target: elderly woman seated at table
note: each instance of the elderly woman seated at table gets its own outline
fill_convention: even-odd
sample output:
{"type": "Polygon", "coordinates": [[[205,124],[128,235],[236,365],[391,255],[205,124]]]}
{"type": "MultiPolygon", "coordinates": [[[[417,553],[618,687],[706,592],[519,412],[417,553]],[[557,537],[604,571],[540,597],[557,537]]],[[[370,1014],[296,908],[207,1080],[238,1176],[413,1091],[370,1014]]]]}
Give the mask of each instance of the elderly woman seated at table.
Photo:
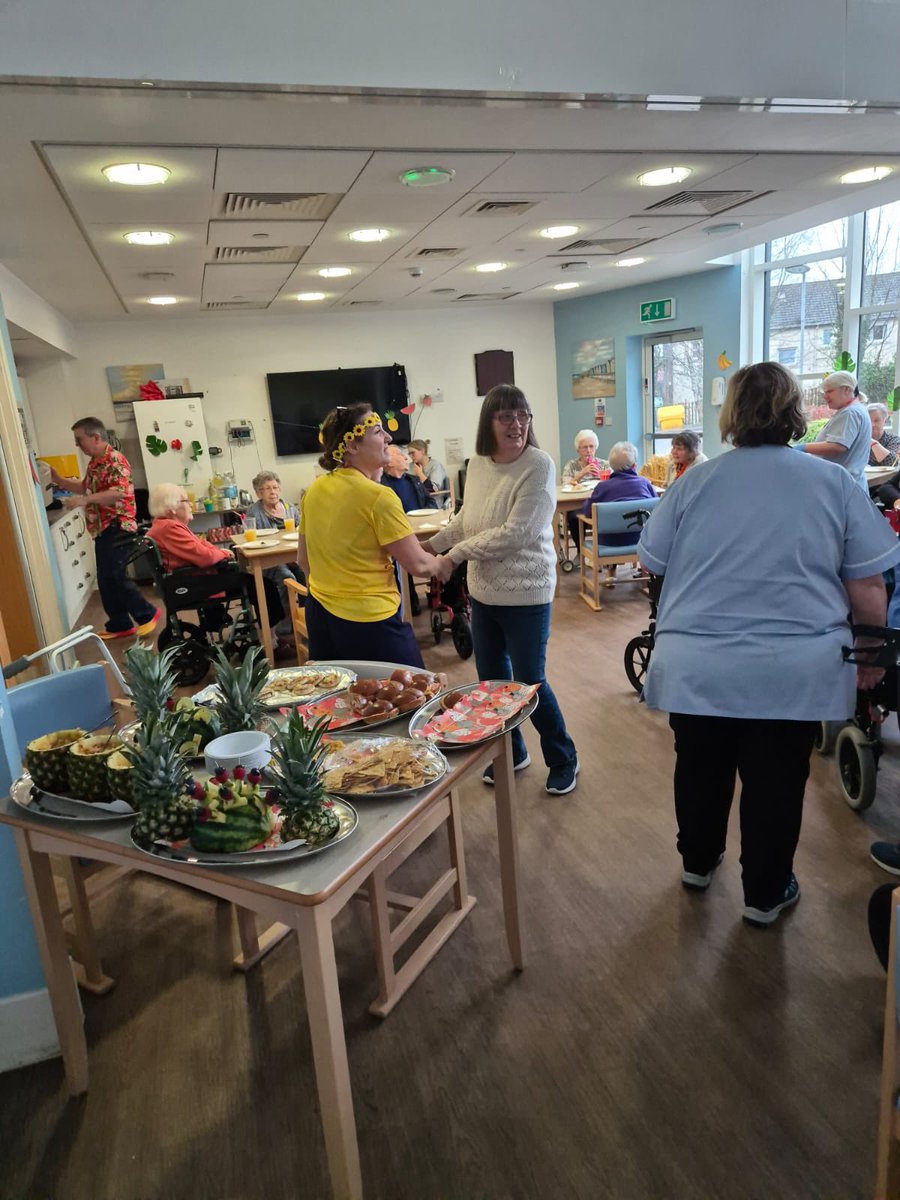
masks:
{"type": "Polygon", "coordinates": [[[698,434],[690,431],[675,434],[672,438],[670,454],[672,462],[667,470],[664,487],[668,488],[690,468],[700,463],[706,462],[707,458],[700,450],[701,440],[698,434]]]}
{"type": "MultiPolygon", "coordinates": [[[[150,490],[148,505],[150,514],[154,519],[146,535],[157,545],[164,569],[167,573],[186,567],[194,567],[204,570],[213,570],[222,562],[233,560],[234,556],[230,549],[212,544],[196,536],[188,527],[193,516],[192,507],[184,488],[174,483],[162,483],[150,490]]],[[[275,585],[264,579],[270,620],[283,621],[284,613],[275,585]]],[[[292,643],[278,641],[275,650],[276,659],[291,656],[296,652],[292,643]]],[[[255,588],[250,586],[249,593],[256,608],[255,588]]]]}
{"type": "MultiPolygon", "coordinates": [[[[623,500],[655,498],[657,494],[650,481],[639,475],[636,470],[637,448],[627,441],[619,441],[609,451],[609,461],[612,473],[609,479],[599,482],[582,508],[582,513],[590,518],[593,505],[623,500]]],[[[606,544],[622,546],[636,545],[640,536],[640,529],[632,533],[604,534],[603,539],[606,544]]],[[[615,572],[615,566],[607,570],[606,586],[612,586],[612,578],[615,572]]]]}
{"type": "Polygon", "coordinates": [[[869,403],[867,407],[872,427],[872,439],[868,465],[875,466],[891,467],[900,464],[900,439],[886,428],[889,416],[887,405],[880,403],[869,403]]]}
{"type": "MultiPolygon", "coordinates": [[[[255,518],[257,530],[272,529],[289,532],[298,528],[299,520],[299,511],[296,506],[284,501],[281,497],[281,482],[279,476],[272,470],[262,470],[251,482],[259,500],[247,510],[247,517],[255,518]]],[[[263,570],[263,576],[277,591],[283,616],[274,627],[275,634],[287,641],[292,635],[292,622],[289,614],[292,600],[285,585],[285,580],[294,579],[305,584],[305,578],[298,563],[274,565],[263,570]]]]}
{"type": "Polygon", "coordinates": [[[595,456],[599,444],[597,436],[591,429],[582,429],[575,435],[574,444],[578,456],[564,463],[562,471],[562,485],[589,483],[593,479],[599,479],[601,471],[608,469],[610,464],[605,460],[595,456]]]}

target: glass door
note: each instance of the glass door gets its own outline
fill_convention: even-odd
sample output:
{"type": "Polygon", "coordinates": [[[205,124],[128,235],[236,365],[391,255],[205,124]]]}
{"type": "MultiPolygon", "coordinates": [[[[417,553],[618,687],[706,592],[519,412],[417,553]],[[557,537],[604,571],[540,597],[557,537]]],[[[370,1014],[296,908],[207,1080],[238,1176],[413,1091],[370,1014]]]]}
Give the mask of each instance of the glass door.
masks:
{"type": "Polygon", "coordinates": [[[646,338],[644,345],[645,436],[647,455],[664,455],[669,452],[672,435],[688,430],[702,435],[704,362],[702,330],[690,329],[646,338]]]}

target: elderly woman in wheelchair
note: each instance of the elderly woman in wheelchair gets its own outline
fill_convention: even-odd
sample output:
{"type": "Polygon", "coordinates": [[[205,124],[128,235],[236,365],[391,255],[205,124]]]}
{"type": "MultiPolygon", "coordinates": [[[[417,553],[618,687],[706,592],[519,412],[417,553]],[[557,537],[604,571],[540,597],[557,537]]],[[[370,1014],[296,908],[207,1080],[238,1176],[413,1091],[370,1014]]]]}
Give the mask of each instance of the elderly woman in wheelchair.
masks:
{"type": "MultiPolygon", "coordinates": [[[[153,521],[141,546],[150,556],[155,583],[165,602],[168,622],[159,637],[159,649],[176,643],[181,647],[176,663],[180,683],[185,686],[198,682],[206,675],[212,646],[218,644],[230,655],[242,655],[250,645],[259,643],[250,598],[255,598],[250,578],[239,571],[231,550],[205,542],[190,531],[191,506],[183,487],[167,483],[158,485],[150,491],[149,508],[153,521]],[[182,619],[181,613],[196,613],[196,622],[182,619]]],[[[266,593],[272,621],[281,620],[282,610],[276,594],[266,593]]]]}

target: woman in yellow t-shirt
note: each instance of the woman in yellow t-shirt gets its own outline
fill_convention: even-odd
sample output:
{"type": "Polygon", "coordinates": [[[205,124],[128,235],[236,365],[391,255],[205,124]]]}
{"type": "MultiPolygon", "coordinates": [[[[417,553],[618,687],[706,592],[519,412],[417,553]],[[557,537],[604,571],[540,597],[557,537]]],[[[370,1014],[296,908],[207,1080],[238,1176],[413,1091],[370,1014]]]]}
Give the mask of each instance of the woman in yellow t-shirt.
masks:
{"type": "Polygon", "coordinates": [[[300,510],[299,562],[307,577],[309,596],[305,607],[311,659],[339,658],[386,661],[424,667],[411,626],[399,616],[400,599],[392,559],[414,576],[448,578],[453,566],[448,559],[427,552],[413,533],[396,493],[380,484],[391,438],[369,405],[359,404],[330,411],[323,424],[322,438],[325,449],[319,461],[327,474],[317,479],[303,497],[300,510]]]}

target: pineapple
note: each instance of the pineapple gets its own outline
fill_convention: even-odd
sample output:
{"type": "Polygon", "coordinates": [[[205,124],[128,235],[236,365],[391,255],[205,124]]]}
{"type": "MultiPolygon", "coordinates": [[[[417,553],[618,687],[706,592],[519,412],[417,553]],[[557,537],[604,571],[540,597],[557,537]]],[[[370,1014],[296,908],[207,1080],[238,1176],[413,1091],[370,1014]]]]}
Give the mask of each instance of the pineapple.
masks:
{"type": "Polygon", "coordinates": [[[273,739],[272,764],[267,772],[274,786],[270,796],[281,804],[283,811],[281,838],[283,842],[299,839],[310,845],[317,845],[330,839],[339,830],[339,820],[322,782],[322,764],[328,750],[322,740],[331,719],[326,715],[309,726],[295,708],[284,727],[273,739]]]}
{"type": "Polygon", "coordinates": [[[45,791],[57,794],[66,793],[69,785],[68,762],[68,750],[77,741],[85,736],[85,731],[80,729],[69,729],[52,732],[29,742],[26,748],[25,763],[35,785],[45,791]]]}
{"type": "Polygon", "coordinates": [[[138,719],[143,722],[150,713],[159,718],[164,714],[176,685],[176,671],[172,663],[178,651],[178,646],[172,646],[160,653],[142,644],[135,644],[125,652],[124,659],[128,681],[132,691],[135,711],[138,719]]]}
{"type": "Polygon", "coordinates": [[[235,670],[221,649],[217,646],[213,666],[220,696],[217,706],[217,716],[221,734],[255,730],[265,710],[259,696],[268,676],[269,667],[262,648],[254,645],[247,652],[240,666],[235,670]]]}
{"type": "Polygon", "coordinates": [[[194,800],[184,792],[189,772],[187,762],[174,743],[164,722],[150,713],[138,731],[128,755],[134,763],[132,774],[132,802],[140,812],[132,830],[133,839],[140,845],[148,846],[159,837],[175,841],[185,839],[191,831],[196,805],[194,800]]]}
{"type": "Polygon", "coordinates": [[[84,737],[70,746],[68,753],[69,792],[72,796],[93,803],[107,803],[111,798],[107,764],[110,757],[124,747],[119,737],[109,734],[84,737]]]}
{"type": "Polygon", "coordinates": [[[132,798],[133,764],[127,754],[117,750],[107,759],[107,771],[109,791],[113,799],[121,800],[131,804],[132,798]]]}

